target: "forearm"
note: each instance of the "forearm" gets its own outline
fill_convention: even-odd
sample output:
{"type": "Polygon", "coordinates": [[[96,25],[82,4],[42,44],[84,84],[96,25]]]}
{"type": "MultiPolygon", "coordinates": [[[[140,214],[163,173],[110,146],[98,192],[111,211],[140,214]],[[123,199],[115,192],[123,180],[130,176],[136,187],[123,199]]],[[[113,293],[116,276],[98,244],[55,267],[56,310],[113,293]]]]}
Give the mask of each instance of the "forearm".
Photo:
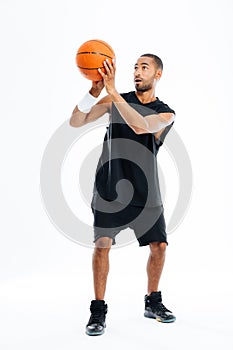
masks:
{"type": "Polygon", "coordinates": [[[114,91],[110,96],[116,107],[127,124],[132,128],[148,129],[148,124],[146,120],[133,108],[127,103],[117,91],[114,91]]]}
{"type": "Polygon", "coordinates": [[[73,111],[69,122],[70,126],[75,127],[80,127],[84,125],[86,125],[85,124],[87,113],[80,112],[77,106],[76,105],[73,111]]]}
{"type": "Polygon", "coordinates": [[[87,94],[81,99],[75,107],[72,113],[72,115],[70,119],[70,125],[74,127],[80,127],[84,125],[89,122],[93,121],[101,115],[103,108],[97,108],[97,111],[94,107],[97,101],[97,99],[100,95],[104,85],[102,81],[100,81],[94,82],[93,80],[91,88],[87,94]],[[94,108],[95,113],[92,113],[94,108]]]}
{"type": "Polygon", "coordinates": [[[107,93],[111,100],[115,105],[122,117],[128,125],[136,134],[153,133],[157,132],[161,130],[166,126],[172,123],[174,117],[174,113],[160,113],[158,114],[154,113],[147,116],[143,116],[139,113],[127,103],[117,91],[115,87],[115,68],[116,70],[115,62],[113,62],[113,66],[107,59],[104,63],[106,74],[99,69],[99,72],[103,79],[107,93]]]}
{"type": "Polygon", "coordinates": [[[75,107],[73,111],[72,115],[70,119],[70,125],[74,127],[80,127],[86,124],[86,118],[92,107],[96,102],[98,95],[99,97],[100,92],[99,90],[92,87],[90,90],[79,103],[75,107]]]}
{"type": "Polygon", "coordinates": [[[74,127],[80,127],[88,123],[96,121],[97,119],[102,117],[105,115],[109,114],[111,103],[109,96],[106,96],[103,98],[91,107],[90,111],[86,113],[82,111],[79,110],[79,106],[76,106],[74,110],[70,119],[70,125],[74,127]]]}
{"type": "Polygon", "coordinates": [[[135,133],[139,134],[152,133],[158,132],[168,125],[171,124],[174,119],[174,115],[171,113],[161,113],[149,115],[144,117],[140,114],[133,108],[114,90],[111,94],[112,101],[114,102],[116,107],[127,124],[133,129],[135,133]]]}

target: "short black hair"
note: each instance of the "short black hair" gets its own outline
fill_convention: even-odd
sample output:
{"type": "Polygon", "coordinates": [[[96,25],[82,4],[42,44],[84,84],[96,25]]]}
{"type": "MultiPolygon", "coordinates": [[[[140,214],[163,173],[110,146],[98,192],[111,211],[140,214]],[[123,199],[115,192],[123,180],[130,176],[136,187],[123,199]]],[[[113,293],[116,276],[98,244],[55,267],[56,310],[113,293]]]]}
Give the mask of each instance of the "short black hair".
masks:
{"type": "Polygon", "coordinates": [[[145,54],[143,54],[139,57],[148,57],[153,58],[153,59],[155,63],[159,69],[163,70],[163,63],[161,59],[157,56],[153,54],[149,53],[145,54]]]}

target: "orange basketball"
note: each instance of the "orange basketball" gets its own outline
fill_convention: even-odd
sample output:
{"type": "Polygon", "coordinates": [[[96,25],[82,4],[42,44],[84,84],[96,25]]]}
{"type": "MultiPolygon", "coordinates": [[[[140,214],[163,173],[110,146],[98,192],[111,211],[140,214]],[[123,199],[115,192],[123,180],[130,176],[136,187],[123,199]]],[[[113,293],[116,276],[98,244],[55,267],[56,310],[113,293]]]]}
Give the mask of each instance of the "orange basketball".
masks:
{"type": "Polygon", "coordinates": [[[90,40],[83,43],[79,48],[76,55],[76,63],[79,70],[84,77],[90,80],[94,81],[98,81],[102,80],[102,78],[98,71],[98,68],[101,68],[102,71],[106,73],[103,65],[103,61],[107,59],[111,62],[114,57],[115,59],[115,54],[113,50],[109,44],[104,41],[96,39],[97,40],[90,40]]]}

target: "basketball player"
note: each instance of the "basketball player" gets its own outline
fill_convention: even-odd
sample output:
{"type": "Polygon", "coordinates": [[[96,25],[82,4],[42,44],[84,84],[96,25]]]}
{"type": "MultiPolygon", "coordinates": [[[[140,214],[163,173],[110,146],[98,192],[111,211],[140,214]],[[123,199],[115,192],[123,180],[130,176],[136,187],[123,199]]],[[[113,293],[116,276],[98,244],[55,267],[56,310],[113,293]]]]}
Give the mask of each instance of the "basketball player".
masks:
{"type": "Polygon", "coordinates": [[[90,90],[74,109],[69,124],[74,127],[80,127],[101,117],[107,112],[110,116],[110,121],[105,136],[102,153],[97,167],[91,207],[94,217],[94,238],[95,246],[93,256],[93,274],[95,298],[90,305],[91,316],[86,327],[86,334],[91,335],[103,335],[106,325],[107,305],[104,300],[109,266],[109,254],[112,244],[116,243],[115,238],[120,231],[128,227],[133,229],[140,246],[149,246],[150,251],[147,265],[148,287],[147,293],[144,298],[145,304],[144,316],[165,323],[174,322],[176,318],[171,311],[166,308],[162,302],[162,296],[159,290],[159,283],[164,264],[167,241],[166,228],[159,186],[156,158],[158,151],[174,122],[175,112],[171,109],[156,96],[155,91],[156,86],[162,75],[163,63],[158,56],[151,54],[144,54],[138,58],[134,68],[134,77],[135,91],[121,94],[116,90],[115,83],[116,65],[108,60],[104,61],[105,73],[98,69],[103,79],[97,82],[93,82],[90,90]],[[137,142],[141,147],[142,153],[137,152],[136,157],[139,159],[147,156],[143,150],[149,150],[154,157],[146,160],[143,171],[123,157],[111,159],[112,154],[122,148],[119,139],[137,142]],[[127,188],[119,186],[117,194],[116,189],[117,182],[123,179],[128,179],[134,187],[133,196],[129,204],[127,188]],[[147,182],[143,176],[144,171],[148,174],[151,185],[150,191],[148,191],[147,182]],[[108,94],[97,102],[97,99],[104,87],[108,94]],[[146,220],[136,221],[143,209],[146,220]],[[101,209],[101,200],[108,204],[106,212],[101,209]],[[152,223],[146,231],[146,226],[148,222],[152,223]],[[106,154],[108,161],[104,162],[106,154]]]}

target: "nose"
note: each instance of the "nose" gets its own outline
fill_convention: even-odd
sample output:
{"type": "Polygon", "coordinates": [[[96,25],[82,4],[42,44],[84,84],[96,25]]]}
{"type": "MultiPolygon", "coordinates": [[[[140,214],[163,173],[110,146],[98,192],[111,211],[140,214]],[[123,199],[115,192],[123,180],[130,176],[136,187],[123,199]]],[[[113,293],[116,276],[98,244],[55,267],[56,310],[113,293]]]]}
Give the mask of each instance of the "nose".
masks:
{"type": "Polygon", "coordinates": [[[140,76],[140,70],[138,69],[136,70],[135,70],[134,74],[135,78],[139,78],[140,76]]]}

